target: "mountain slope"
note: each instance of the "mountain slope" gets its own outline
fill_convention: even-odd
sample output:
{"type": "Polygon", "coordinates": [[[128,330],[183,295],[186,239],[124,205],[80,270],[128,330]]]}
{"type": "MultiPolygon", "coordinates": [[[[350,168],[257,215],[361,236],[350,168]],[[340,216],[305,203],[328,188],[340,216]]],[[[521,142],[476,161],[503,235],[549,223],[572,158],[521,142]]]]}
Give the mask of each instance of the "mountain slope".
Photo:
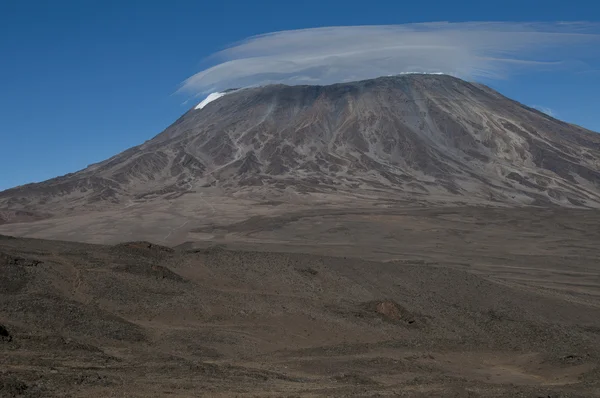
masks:
{"type": "Polygon", "coordinates": [[[0,208],[7,211],[26,210],[57,212],[66,209],[169,198],[215,186],[225,194],[250,195],[291,189],[299,193],[314,192],[367,193],[395,197],[443,198],[448,201],[474,200],[482,203],[523,204],[557,204],[567,206],[600,207],[600,136],[582,128],[562,122],[511,100],[483,85],[466,82],[450,76],[414,74],[325,86],[289,86],[277,85],[232,91],[198,109],[191,109],[165,131],[143,144],[78,172],[37,184],[30,184],[0,193],[0,208]]]}

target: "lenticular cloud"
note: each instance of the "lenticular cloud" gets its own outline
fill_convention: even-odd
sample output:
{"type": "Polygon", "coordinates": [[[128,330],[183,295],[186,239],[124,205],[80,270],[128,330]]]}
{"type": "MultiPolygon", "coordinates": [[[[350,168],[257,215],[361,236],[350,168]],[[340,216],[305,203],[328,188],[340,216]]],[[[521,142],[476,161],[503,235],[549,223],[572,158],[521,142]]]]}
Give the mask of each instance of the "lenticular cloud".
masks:
{"type": "Polygon", "coordinates": [[[197,94],[202,94],[234,88],[278,83],[293,84],[327,84],[407,73],[445,73],[468,79],[503,78],[521,69],[584,68],[600,42],[598,24],[570,22],[549,24],[523,23],[470,23],[430,23],[384,26],[359,26],[331,27],[277,32],[251,37],[212,56],[207,60],[214,65],[188,78],[182,85],[181,90],[197,94]]]}

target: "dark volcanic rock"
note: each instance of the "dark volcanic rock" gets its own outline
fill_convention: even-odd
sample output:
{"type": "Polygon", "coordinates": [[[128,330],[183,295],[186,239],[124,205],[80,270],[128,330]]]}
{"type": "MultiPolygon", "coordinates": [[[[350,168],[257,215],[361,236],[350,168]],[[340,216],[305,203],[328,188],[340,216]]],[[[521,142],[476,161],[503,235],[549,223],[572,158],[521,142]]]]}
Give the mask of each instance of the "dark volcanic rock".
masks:
{"type": "Polygon", "coordinates": [[[8,330],[4,326],[0,324],[0,341],[7,342],[8,342],[12,341],[12,337],[8,330]]]}
{"type": "Polygon", "coordinates": [[[17,266],[33,267],[37,266],[43,262],[35,259],[29,259],[0,252],[0,265],[17,266]]]}

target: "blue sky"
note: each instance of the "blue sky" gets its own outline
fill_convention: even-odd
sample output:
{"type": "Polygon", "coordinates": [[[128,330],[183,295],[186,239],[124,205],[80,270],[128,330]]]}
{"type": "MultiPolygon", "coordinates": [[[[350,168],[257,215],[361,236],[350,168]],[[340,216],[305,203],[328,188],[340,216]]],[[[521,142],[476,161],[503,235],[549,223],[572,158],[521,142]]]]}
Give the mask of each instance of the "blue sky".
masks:
{"type": "MultiPolygon", "coordinates": [[[[431,0],[426,2],[327,0],[310,0],[301,2],[220,0],[216,1],[49,0],[43,1],[0,0],[0,141],[3,150],[0,159],[0,190],[29,182],[39,181],[78,170],[151,138],[175,120],[194,103],[185,103],[190,94],[176,93],[182,82],[208,66],[206,57],[248,37],[269,32],[330,26],[379,25],[442,21],[458,22],[475,21],[543,22],[548,21],[600,21],[600,6],[591,0],[554,1],[504,1],[500,2],[468,1],[454,2],[431,0]]],[[[586,56],[589,65],[572,70],[530,70],[502,79],[480,80],[503,93],[528,105],[546,108],[560,118],[600,132],[598,89],[600,85],[600,51],[586,56]]]]}

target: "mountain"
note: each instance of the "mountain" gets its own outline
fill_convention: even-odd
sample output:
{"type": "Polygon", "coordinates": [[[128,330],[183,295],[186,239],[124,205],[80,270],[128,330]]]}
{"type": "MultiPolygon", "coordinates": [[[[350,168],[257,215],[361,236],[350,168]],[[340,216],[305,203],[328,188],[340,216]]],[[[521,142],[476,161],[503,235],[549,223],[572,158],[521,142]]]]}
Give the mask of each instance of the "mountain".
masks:
{"type": "Polygon", "coordinates": [[[187,112],[160,134],[148,141],[80,171],[40,183],[24,185],[0,193],[0,205],[6,223],[18,212],[33,220],[41,214],[59,214],[67,209],[102,208],[133,202],[137,203],[174,198],[206,189],[217,189],[225,196],[270,198],[287,191],[302,195],[322,193],[451,202],[492,203],[503,205],[556,205],[576,207],[600,207],[600,135],[572,124],[565,123],[516,102],[481,84],[467,82],[451,76],[413,74],[324,86],[295,86],[275,85],[222,92],[187,112]]]}

